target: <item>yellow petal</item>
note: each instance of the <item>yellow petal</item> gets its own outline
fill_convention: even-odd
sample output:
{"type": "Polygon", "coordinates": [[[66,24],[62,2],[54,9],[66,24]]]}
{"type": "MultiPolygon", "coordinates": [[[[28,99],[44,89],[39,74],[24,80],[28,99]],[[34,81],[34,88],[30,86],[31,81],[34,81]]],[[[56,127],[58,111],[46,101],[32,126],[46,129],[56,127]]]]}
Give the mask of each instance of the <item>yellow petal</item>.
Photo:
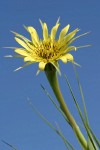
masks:
{"type": "Polygon", "coordinates": [[[19,49],[15,49],[15,52],[23,56],[28,56],[30,54],[28,53],[24,50],[19,49]]]}
{"type": "Polygon", "coordinates": [[[71,54],[67,54],[65,55],[67,60],[73,62],[74,59],[72,55],[71,54]]]}
{"type": "Polygon", "coordinates": [[[67,59],[65,55],[64,55],[60,57],[60,61],[61,59],[63,63],[67,63],[67,59]]]}
{"type": "Polygon", "coordinates": [[[31,27],[27,27],[28,30],[31,35],[32,41],[34,44],[38,43],[39,42],[39,38],[37,32],[34,28],[30,26],[31,27]]]}
{"type": "Polygon", "coordinates": [[[47,63],[41,62],[39,64],[39,70],[45,71],[44,70],[47,63]]]}
{"type": "Polygon", "coordinates": [[[15,37],[15,40],[23,47],[28,50],[29,50],[29,48],[26,43],[21,40],[20,39],[15,37]]]}
{"type": "Polygon", "coordinates": [[[68,34],[65,38],[65,42],[67,42],[72,39],[79,30],[77,27],[76,29],[68,34]]]}
{"type": "Polygon", "coordinates": [[[43,38],[45,41],[48,37],[48,31],[47,24],[45,22],[43,25],[43,38]]]}
{"type": "Polygon", "coordinates": [[[64,37],[67,33],[69,29],[70,25],[69,24],[61,30],[59,37],[59,41],[63,40],[64,37]]]}
{"type": "Polygon", "coordinates": [[[24,58],[24,61],[36,62],[36,60],[32,57],[30,56],[28,56],[24,58]]]}
{"type": "Polygon", "coordinates": [[[66,54],[60,57],[60,59],[61,59],[63,63],[67,63],[67,61],[73,62],[74,59],[72,55],[70,54],[66,54]]]}
{"type": "Polygon", "coordinates": [[[76,52],[77,48],[74,46],[70,46],[64,50],[64,53],[68,52],[67,53],[71,51],[71,50],[75,50],[76,52]]]}
{"type": "Polygon", "coordinates": [[[48,37],[48,31],[47,24],[42,22],[39,18],[39,20],[43,31],[43,38],[45,41],[48,37]]]}
{"type": "Polygon", "coordinates": [[[17,33],[12,31],[12,33],[16,34],[14,35],[20,38],[26,43],[27,43],[27,46],[31,49],[35,48],[33,47],[35,46],[29,43],[33,43],[25,37],[17,33]]]}
{"type": "Polygon", "coordinates": [[[54,40],[56,35],[56,33],[60,24],[57,24],[52,28],[50,36],[52,40],[54,40]]]}

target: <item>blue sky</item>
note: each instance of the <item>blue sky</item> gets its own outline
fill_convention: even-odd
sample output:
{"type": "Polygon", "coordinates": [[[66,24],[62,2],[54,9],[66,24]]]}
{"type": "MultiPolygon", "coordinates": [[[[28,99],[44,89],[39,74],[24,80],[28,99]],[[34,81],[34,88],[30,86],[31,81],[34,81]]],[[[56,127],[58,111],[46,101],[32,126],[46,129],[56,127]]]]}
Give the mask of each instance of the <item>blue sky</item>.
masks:
{"type": "MultiPolygon", "coordinates": [[[[80,34],[91,30],[91,33],[83,37],[75,42],[76,46],[81,45],[91,44],[92,46],[87,48],[81,49],[73,53],[75,59],[82,67],[77,67],[77,69],[83,89],[84,94],[91,126],[94,132],[100,140],[100,119],[99,115],[100,111],[100,58],[100,46],[99,48],[100,40],[100,0],[87,0],[82,1],[78,0],[41,0],[16,0],[18,1],[10,0],[1,0],[0,3],[0,138],[12,144],[18,148],[18,150],[41,150],[39,149],[48,150],[66,150],[65,146],[62,141],[41,119],[35,112],[33,112],[27,101],[27,96],[31,99],[33,104],[54,126],[56,121],[61,128],[67,138],[70,140],[77,150],[80,148],[77,142],[71,129],[65,122],[61,116],[41,89],[40,84],[43,84],[48,91],[50,91],[51,95],[55,98],[46,79],[45,75],[43,72],[36,76],[37,64],[29,66],[17,72],[12,72],[23,63],[23,60],[17,59],[8,59],[3,57],[9,54],[13,54],[13,50],[5,49],[2,47],[11,46],[15,47],[19,45],[14,41],[14,35],[9,31],[15,31],[29,38],[29,36],[23,27],[23,25],[30,26],[30,25],[35,27],[41,36],[41,29],[39,21],[39,18],[47,23],[50,28],[54,25],[60,15],[60,22],[61,24],[60,29],[69,24],[71,25],[70,31],[78,27],[80,30],[80,34]]],[[[81,100],[74,73],[72,65],[70,63],[66,65],[60,62],[60,66],[62,75],[59,79],[60,84],[62,92],[70,110],[79,124],[81,123],[72,100],[66,82],[65,84],[64,74],[68,74],[67,75],[72,86],[79,103],[81,104],[81,100]]],[[[11,149],[1,142],[0,143],[0,149],[5,150],[11,149]]]]}

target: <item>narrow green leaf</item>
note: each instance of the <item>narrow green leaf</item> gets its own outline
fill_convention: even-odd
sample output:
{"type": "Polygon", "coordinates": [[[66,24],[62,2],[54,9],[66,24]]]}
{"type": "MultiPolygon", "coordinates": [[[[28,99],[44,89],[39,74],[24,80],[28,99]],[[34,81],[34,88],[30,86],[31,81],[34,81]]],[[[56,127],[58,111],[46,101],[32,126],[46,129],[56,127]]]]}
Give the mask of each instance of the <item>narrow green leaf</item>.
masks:
{"type": "Polygon", "coordinates": [[[35,111],[46,124],[54,131],[60,136],[65,144],[66,148],[69,150],[68,147],[72,148],[71,149],[71,150],[75,150],[73,147],[64,136],[61,131],[57,130],[44,116],[35,108],[29,98],[28,97],[28,101],[33,111],[35,111]]]}
{"type": "Polygon", "coordinates": [[[91,132],[92,136],[99,148],[100,148],[100,142],[96,137],[90,127],[88,127],[90,132],[91,132]]]}
{"type": "Polygon", "coordinates": [[[97,146],[94,140],[89,128],[87,124],[85,126],[87,132],[88,138],[88,143],[89,141],[88,146],[90,146],[90,148],[93,147],[92,149],[88,149],[90,150],[94,149],[92,150],[98,150],[97,146]]]}
{"type": "Polygon", "coordinates": [[[13,31],[11,31],[14,35],[15,33],[15,36],[20,38],[24,40],[26,42],[30,42],[30,40],[18,33],[13,31]]]}
{"type": "Polygon", "coordinates": [[[73,145],[69,143],[65,138],[62,133],[60,127],[59,129],[58,124],[56,124],[57,126],[58,131],[66,145],[68,149],[69,150],[70,150],[70,148],[73,150],[75,150],[73,146],[71,146],[73,145]]]}
{"type": "Polygon", "coordinates": [[[85,35],[90,33],[91,32],[88,32],[81,34],[71,39],[68,43],[68,45],[75,41],[77,39],[85,35]]]}
{"type": "Polygon", "coordinates": [[[44,87],[45,86],[41,85],[42,88],[51,101],[57,109],[62,115],[67,122],[69,123],[69,122],[66,116],[59,106],[57,105],[51,96],[48,92],[44,87]]]}
{"type": "Polygon", "coordinates": [[[86,150],[95,150],[92,143],[91,142],[91,141],[88,137],[88,141],[87,145],[88,149],[86,150]]]}
{"type": "Polygon", "coordinates": [[[84,101],[84,96],[81,84],[80,83],[79,76],[78,78],[78,73],[77,73],[75,65],[73,63],[73,66],[76,78],[80,92],[82,100],[84,111],[84,113],[87,124],[89,124],[88,116],[86,108],[85,99],[84,101]]]}
{"type": "Polygon", "coordinates": [[[81,111],[77,101],[75,97],[70,84],[66,75],[65,74],[65,78],[69,88],[71,94],[77,109],[82,121],[83,122],[84,122],[84,118],[81,111]]]}
{"type": "MultiPolygon", "coordinates": [[[[74,101],[77,109],[82,121],[87,133],[88,137],[90,140],[94,148],[94,150],[98,150],[98,149],[94,141],[90,132],[89,127],[88,120],[86,120],[82,114],[81,110],[76,99],[74,95],[70,84],[66,75],[65,77],[69,88],[74,101]]],[[[85,117],[86,117],[86,116],[85,115],[85,117]]]]}
{"type": "Polygon", "coordinates": [[[28,62],[23,65],[14,70],[14,72],[15,72],[31,64],[36,63],[34,62],[28,62]]]}
{"type": "Polygon", "coordinates": [[[3,140],[1,140],[2,142],[11,148],[13,149],[11,150],[17,150],[14,146],[3,140]]]}
{"type": "Polygon", "coordinates": [[[80,80],[79,80],[78,73],[77,73],[75,65],[72,66],[74,67],[74,72],[75,72],[75,75],[77,80],[77,79],[78,85],[79,86],[79,89],[81,94],[81,97],[82,97],[83,107],[84,108],[84,115],[85,115],[85,124],[86,124],[87,128],[86,130],[88,134],[89,137],[92,143],[94,143],[93,145],[94,145],[94,147],[96,147],[95,143],[94,143],[94,140],[95,140],[96,143],[97,143],[98,147],[100,148],[100,142],[97,140],[96,136],[93,133],[91,129],[89,124],[89,120],[88,120],[88,114],[87,115],[86,104],[85,104],[84,95],[83,95],[82,86],[81,86],[80,80]],[[92,135],[90,136],[90,134],[92,135]],[[92,138],[94,138],[92,139],[92,138]],[[95,139],[93,140],[93,139],[95,139]]]}
{"type": "Polygon", "coordinates": [[[54,126],[41,114],[33,105],[30,99],[28,97],[28,101],[33,111],[35,111],[46,124],[50,126],[53,130],[57,132],[54,126]]]}

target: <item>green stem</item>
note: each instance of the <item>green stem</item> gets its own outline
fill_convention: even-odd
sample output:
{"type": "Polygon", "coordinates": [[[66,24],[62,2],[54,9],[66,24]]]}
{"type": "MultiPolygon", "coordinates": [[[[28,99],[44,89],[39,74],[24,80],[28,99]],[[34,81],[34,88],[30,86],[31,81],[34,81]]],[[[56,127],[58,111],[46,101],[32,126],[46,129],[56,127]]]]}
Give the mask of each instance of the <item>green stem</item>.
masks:
{"type": "Polygon", "coordinates": [[[65,114],[68,119],[71,126],[77,138],[81,145],[84,150],[87,150],[87,142],[83,135],[74,119],[69,110],[64,100],[61,92],[59,86],[57,75],[55,67],[51,64],[47,64],[45,70],[46,75],[48,80],[55,95],[60,105],[60,107],[65,114]]]}

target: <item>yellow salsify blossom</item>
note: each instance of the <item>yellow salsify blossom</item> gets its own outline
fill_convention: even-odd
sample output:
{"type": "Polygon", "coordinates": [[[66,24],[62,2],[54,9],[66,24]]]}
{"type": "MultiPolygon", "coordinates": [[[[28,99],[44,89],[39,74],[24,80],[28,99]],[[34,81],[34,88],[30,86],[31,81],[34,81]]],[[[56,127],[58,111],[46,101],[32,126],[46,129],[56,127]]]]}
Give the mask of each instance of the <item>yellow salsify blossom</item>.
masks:
{"type": "Polygon", "coordinates": [[[81,47],[76,47],[71,45],[73,41],[74,41],[81,36],[82,36],[88,33],[85,33],[75,37],[76,33],[80,30],[77,28],[68,34],[68,31],[70,27],[70,25],[69,24],[62,29],[57,40],[56,35],[59,25],[60,27],[59,18],[54,26],[53,26],[49,35],[48,31],[48,28],[46,23],[43,23],[40,19],[40,23],[42,27],[43,35],[43,39],[39,39],[39,37],[36,30],[31,26],[25,27],[25,28],[29,33],[31,37],[31,41],[23,36],[15,32],[13,32],[15,35],[15,40],[23,47],[19,48],[14,48],[14,51],[18,54],[20,55],[16,56],[13,57],[20,57],[24,59],[24,63],[25,62],[27,63],[20,67],[15,70],[16,71],[24,67],[33,63],[39,63],[37,74],[40,72],[38,71],[44,71],[45,69],[46,64],[50,63],[55,67],[59,74],[60,72],[59,66],[58,64],[58,60],[60,60],[64,63],[71,62],[75,64],[73,56],[69,52],[73,50],[77,51],[76,50],[81,47]]]}

